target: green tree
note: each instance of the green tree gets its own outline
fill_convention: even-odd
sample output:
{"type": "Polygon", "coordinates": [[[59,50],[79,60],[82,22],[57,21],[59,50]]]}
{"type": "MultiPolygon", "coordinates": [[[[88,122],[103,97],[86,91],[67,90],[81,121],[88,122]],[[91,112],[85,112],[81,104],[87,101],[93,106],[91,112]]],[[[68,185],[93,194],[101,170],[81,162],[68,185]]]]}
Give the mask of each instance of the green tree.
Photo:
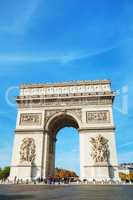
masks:
{"type": "Polygon", "coordinates": [[[9,175],[10,171],[10,167],[5,167],[4,169],[0,169],[0,179],[6,180],[9,175]]]}
{"type": "Polygon", "coordinates": [[[132,179],[130,179],[130,174],[126,174],[121,172],[119,173],[119,177],[120,177],[122,181],[128,182],[132,179]]]}

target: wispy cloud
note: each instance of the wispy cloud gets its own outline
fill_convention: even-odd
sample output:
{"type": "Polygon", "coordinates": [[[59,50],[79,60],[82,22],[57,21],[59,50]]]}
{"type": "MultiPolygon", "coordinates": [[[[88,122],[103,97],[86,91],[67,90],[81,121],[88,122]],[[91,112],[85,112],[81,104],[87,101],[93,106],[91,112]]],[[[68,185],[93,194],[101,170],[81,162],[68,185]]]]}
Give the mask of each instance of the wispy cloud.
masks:
{"type": "Polygon", "coordinates": [[[118,149],[119,149],[129,146],[133,144],[133,141],[131,141],[126,143],[125,143],[119,146],[118,145],[118,149]]]}
{"type": "Polygon", "coordinates": [[[112,50],[117,48],[121,45],[128,41],[128,42],[133,41],[132,37],[127,40],[123,40],[111,46],[103,48],[99,48],[92,50],[85,51],[83,50],[74,50],[69,52],[59,53],[61,52],[54,54],[56,53],[45,53],[43,52],[30,54],[26,53],[28,54],[6,54],[0,55],[0,63],[7,63],[5,64],[12,63],[31,63],[48,62],[58,62],[64,64],[66,64],[70,62],[79,60],[94,57],[92,56],[97,56],[102,54],[107,53],[112,50]]]}
{"type": "Polygon", "coordinates": [[[80,52],[71,52],[60,54],[55,55],[49,54],[49,55],[41,53],[39,55],[37,54],[32,55],[16,54],[12,54],[0,55],[0,62],[3,63],[12,63],[10,62],[17,63],[21,62],[25,63],[40,62],[49,62],[53,61],[63,63],[61,64],[66,64],[72,61],[74,61],[87,58],[90,57],[102,54],[107,52],[115,48],[115,47],[116,46],[112,47],[100,49],[93,51],[87,52],[87,53],[82,51],[80,52]]]}
{"type": "Polygon", "coordinates": [[[20,10],[20,15],[15,17],[14,21],[10,24],[7,24],[0,26],[0,31],[3,32],[18,34],[24,34],[28,27],[31,19],[32,19],[32,16],[34,16],[35,12],[38,7],[40,0],[33,0],[29,2],[28,2],[26,6],[26,9],[21,11],[20,10]]]}

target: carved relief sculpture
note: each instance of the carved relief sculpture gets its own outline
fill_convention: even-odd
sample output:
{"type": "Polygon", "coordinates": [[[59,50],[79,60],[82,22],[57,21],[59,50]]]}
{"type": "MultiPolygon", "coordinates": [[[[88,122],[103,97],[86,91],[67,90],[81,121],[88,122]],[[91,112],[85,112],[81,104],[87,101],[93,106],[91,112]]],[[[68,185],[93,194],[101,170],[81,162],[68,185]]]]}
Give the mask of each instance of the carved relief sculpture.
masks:
{"type": "Polygon", "coordinates": [[[31,125],[40,125],[42,120],[42,114],[40,113],[22,113],[20,116],[20,123],[18,124],[27,126],[28,124],[28,126],[31,125]]]}
{"type": "Polygon", "coordinates": [[[81,109],[65,109],[67,110],[61,109],[58,109],[54,110],[46,110],[45,113],[45,117],[46,121],[53,115],[60,112],[64,113],[64,112],[68,113],[67,112],[71,113],[76,116],[79,120],[82,120],[82,116],[81,109]]]}
{"type": "Polygon", "coordinates": [[[109,115],[109,111],[91,111],[87,112],[87,117],[86,115],[87,119],[87,122],[109,122],[110,118],[109,115]]]}
{"type": "Polygon", "coordinates": [[[19,107],[24,108],[35,107],[37,107],[35,108],[40,107],[38,108],[46,106],[49,107],[54,106],[58,107],[60,104],[60,107],[64,107],[64,105],[67,106],[73,106],[71,105],[75,106],[79,105],[80,107],[81,103],[83,105],[111,105],[112,101],[113,100],[109,97],[105,99],[103,99],[99,97],[99,99],[97,99],[91,100],[91,98],[87,96],[85,97],[81,97],[83,98],[79,97],[74,99],[74,98],[70,101],[66,101],[66,99],[65,98],[59,99],[58,98],[53,100],[49,99],[45,99],[41,100],[41,99],[35,101],[35,98],[34,101],[29,101],[27,100],[25,104],[21,99],[19,99],[20,97],[19,96],[17,100],[20,101],[19,106],[19,107]]]}
{"type": "Polygon", "coordinates": [[[22,143],[20,147],[20,161],[22,162],[26,162],[24,161],[29,162],[30,162],[32,163],[35,159],[35,147],[36,149],[35,144],[35,142],[33,138],[24,138],[22,141],[22,143]]]}
{"type": "Polygon", "coordinates": [[[100,135],[99,135],[95,138],[91,138],[90,142],[92,146],[92,150],[91,155],[93,159],[96,163],[99,162],[108,162],[109,157],[109,153],[108,140],[102,136],[100,135]]]}

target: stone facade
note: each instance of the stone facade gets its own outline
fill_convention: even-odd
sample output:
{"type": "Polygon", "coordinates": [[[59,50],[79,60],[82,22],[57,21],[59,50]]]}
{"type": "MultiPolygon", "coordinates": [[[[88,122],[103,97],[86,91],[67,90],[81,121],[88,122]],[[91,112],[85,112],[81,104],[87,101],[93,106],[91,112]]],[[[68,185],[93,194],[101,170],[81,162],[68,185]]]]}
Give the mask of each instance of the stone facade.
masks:
{"type": "Polygon", "coordinates": [[[47,84],[38,84],[22,85],[20,88],[20,96],[17,97],[18,111],[14,142],[10,178],[12,181],[16,175],[19,179],[34,179],[40,177],[46,177],[49,175],[54,175],[55,157],[56,135],[60,129],[66,126],[71,126],[77,129],[79,133],[80,147],[80,178],[90,180],[94,179],[98,180],[105,179],[118,179],[118,170],[115,141],[115,129],[112,111],[112,107],[115,94],[111,90],[110,81],[106,80],[100,81],[82,81],[47,84]]]}

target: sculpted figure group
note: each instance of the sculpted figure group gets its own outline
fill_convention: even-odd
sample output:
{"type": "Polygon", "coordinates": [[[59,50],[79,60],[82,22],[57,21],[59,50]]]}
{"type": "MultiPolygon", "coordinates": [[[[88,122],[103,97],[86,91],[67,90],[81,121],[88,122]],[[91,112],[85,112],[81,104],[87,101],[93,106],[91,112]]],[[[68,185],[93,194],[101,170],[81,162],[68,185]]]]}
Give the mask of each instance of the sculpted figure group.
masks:
{"type": "Polygon", "coordinates": [[[91,155],[93,159],[96,163],[101,162],[99,163],[104,162],[108,162],[109,156],[108,140],[102,136],[100,135],[99,135],[95,138],[91,138],[90,142],[92,146],[92,150],[91,155]]]}
{"type": "Polygon", "coordinates": [[[22,162],[27,161],[25,162],[30,162],[32,163],[35,159],[35,142],[33,138],[24,138],[22,141],[22,143],[20,147],[20,161],[22,162]]]}

